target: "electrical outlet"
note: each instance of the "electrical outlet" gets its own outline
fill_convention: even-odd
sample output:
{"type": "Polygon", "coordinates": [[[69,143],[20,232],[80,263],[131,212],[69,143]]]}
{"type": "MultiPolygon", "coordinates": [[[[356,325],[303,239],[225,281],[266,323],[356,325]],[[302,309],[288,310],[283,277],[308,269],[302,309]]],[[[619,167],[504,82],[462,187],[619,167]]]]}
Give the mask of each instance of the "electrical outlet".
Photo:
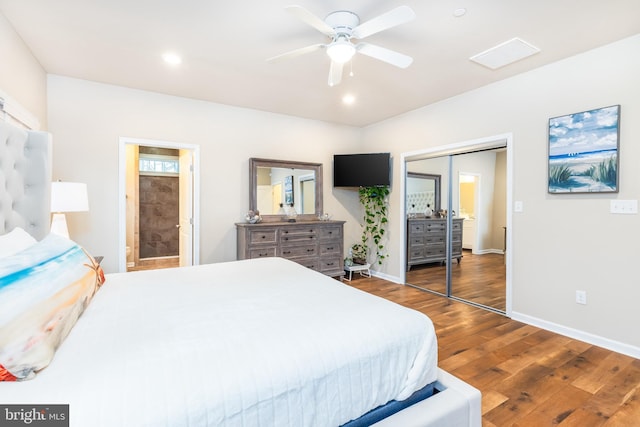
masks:
{"type": "Polygon", "coordinates": [[[586,291],[582,290],[576,290],[576,303],[586,305],[587,303],[587,298],[586,291]]]}

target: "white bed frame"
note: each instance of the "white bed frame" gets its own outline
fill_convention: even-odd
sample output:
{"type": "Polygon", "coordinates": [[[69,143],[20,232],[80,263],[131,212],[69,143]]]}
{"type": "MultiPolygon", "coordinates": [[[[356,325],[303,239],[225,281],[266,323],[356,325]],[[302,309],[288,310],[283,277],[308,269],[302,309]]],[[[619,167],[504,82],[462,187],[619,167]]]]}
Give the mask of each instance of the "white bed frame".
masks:
{"type": "Polygon", "coordinates": [[[398,426],[409,427],[481,427],[482,423],[481,410],[481,395],[480,391],[443,370],[439,369],[437,381],[435,387],[438,393],[399,412],[373,425],[375,427],[394,427],[398,426]]]}
{"type": "MultiPolygon", "coordinates": [[[[0,235],[8,232],[17,227],[22,227],[39,240],[49,232],[51,167],[51,135],[44,132],[26,131],[0,120],[0,188],[8,188],[0,196],[0,235]]],[[[481,395],[478,390],[440,369],[436,385],[438,393],[375,424],[376,427],[481,427],[481,395]]]]}

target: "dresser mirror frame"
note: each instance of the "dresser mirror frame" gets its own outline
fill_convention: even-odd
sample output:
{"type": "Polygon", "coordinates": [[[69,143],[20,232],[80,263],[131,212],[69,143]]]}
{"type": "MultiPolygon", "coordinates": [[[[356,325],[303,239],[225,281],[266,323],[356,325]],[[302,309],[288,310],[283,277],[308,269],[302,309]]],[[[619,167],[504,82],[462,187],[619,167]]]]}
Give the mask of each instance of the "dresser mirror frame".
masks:
{"type": "MultiPolygon", "coordinates": [[[[321,163],[315,163],[267,159],[255,158],[249,158],[249,165],[250,183],[249,194],[250,198],[249,203],[249,209],[254,211],[258,209],[258,190],[258,168],[274,168],[310,170],[314,172],[315,178],[314,194],[315,200],[315,212],[312,214],[304,214],[298,213],[297,220],[317,220],[323,213],[323,167],[321,163]]],[[[284,221],[283,215],[275,214],[261,214],[263,221],[268,222],[284,221]]],[[[293,171],[292,175],[297,175],[293,171]]]]}
{"type": "MultiPolygon", "coordinates": [[[[434,203],[433,212],[435,213],[440,211],[441,207],[441,175],[437,174],[432,174],[417,172],[407,172],[407,178],[420,179],[428,180],[433,181],[434,191],[434,203]]],[[[407,211],[409,208],[407,205],[407,211]]]]}

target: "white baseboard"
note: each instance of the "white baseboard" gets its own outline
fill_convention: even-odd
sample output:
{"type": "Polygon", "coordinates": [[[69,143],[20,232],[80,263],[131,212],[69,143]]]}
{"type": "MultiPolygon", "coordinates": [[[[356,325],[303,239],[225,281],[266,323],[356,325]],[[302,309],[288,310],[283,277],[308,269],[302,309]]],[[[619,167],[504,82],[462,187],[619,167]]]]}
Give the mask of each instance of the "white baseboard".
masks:
{"type": "Polygon", "coordinates": [[[610,350],[636,358],[640,359],[640,347],[638,347],[613,340],[586,332],[561,325],[531,316],[513,311],[511,314],[512,319],[575,339],[610,350]]]}
{"type": "Polygon", "coordinates": [[[484,250],[479,250],[473,251],[472,249],[472,254],[476,255],[493,254],[497,254],[504,255],[504,251],[500,249],[482,249],[484,250]]]}
{"type": "Polygon", "coordinates": [[[371,275],[375,277],[383,279],[398,284],[404,284],[400,278],[399,277],[390,275],[373,270],[371,270],[371,275]]]}

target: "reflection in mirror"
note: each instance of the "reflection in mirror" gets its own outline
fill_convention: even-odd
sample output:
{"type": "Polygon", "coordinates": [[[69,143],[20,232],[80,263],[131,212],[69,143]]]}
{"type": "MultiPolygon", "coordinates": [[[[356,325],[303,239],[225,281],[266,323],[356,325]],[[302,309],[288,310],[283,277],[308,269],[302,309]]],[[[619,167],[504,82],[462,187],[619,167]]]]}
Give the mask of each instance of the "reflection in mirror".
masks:
{"type": "Polygon", "coordinates": [[[289,209],[294,208],[299,219],[315,219],[323,213],[322,192],[322,164],[314,163],[284,161],[252,158],[250,162],[250,210],[259,210],[264,221],[275,221],[283,219],[289,209]]]}
{"type": "Polygon", "coordinates": [[[413,172],[408,172],[406,182],[406,211],[411,216],[430,216],[434,213],[440,210],[441,175],[413,172]]]}
{"type": "Polygon", "coordinates": [[[439,255],[445,252],[444,232],[438,231],[445,221],[432,215],[433,219],[424,219],[427,204],[436,212],[442,208],[446,208],[448,201],[446,195],[441,193],[441,184],[446,188],[448,172],[448,157],[439,157],[411,161],[406,162],[407,174],[405,179],[406,197],[406,212],[408,213],[406,238],[407,262],[406,283],[419,288],[446,295],[447,291],[446,264],[439,259],[439,255]],[[412,219],[411,210],[413,204],[415,215],[412,219]],[[426,220],[433,226],[427,226],[426,220]],[[434,233],[428,233],[433,227],[434,233]]]}

